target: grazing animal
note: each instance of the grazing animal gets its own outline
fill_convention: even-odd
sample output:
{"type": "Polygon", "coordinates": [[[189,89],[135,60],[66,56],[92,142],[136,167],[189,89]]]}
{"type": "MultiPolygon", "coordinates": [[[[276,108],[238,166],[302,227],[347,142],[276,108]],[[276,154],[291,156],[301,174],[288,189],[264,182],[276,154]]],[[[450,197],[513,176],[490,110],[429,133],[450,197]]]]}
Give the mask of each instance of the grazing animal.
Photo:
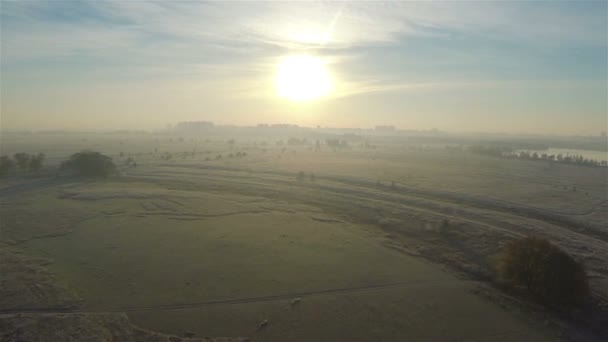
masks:
{"type": "Polygon", "coordinates": [[[301,298],[299,297],[295,297],[297,298],[292,299],[290,303],[291,307],[295,307],[297,305],[301,302],[301,298]]]}
{"type": "Polygon", "coordinates": [[[259,324],[257,330],[255,331],[259,331],[264,329],[268,326],[269,322],[266,318],[265,320],[264,320],[259,324]]]}

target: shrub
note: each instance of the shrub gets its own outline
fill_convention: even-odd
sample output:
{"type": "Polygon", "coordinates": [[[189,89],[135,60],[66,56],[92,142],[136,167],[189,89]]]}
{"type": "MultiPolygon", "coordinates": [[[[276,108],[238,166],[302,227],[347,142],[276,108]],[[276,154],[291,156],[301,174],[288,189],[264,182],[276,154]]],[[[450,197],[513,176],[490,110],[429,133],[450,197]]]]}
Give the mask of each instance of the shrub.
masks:
{"type": "Polygon", "coordinates": [[[570,308],[584,300],[590,292],[584,266],[567,253],[544,238],[534,237],[527,237],[513,241],[506,245],[498,263],[498,272],[501,278],[516,286],[524,287],[533,295],[537,297],[546,305],[563,308],[570,308]]]}
{"type": "Polygon", "coordinates": [[[33,172],[37,172],[41,170],[42,168],[45,157],[45,154],[41,153],[39,153],[35,155],[31,155],[29,161],[29,170],[33,172]]]}
{"type": "Polygon", "coordinates": [[[116,167],[111,158],[98,152],[88,151],[84,151],[73,154],[67,161],[65,161],[61,164],[60,169],[68,169],[76,171],[80,175],[86,177],[106,177],[116,172],[116,167]]]}
{"type": "Polygon", "coordinates": [[[449,220],[444,218],[441,222],[438,229],[439,233],[443,235],[448,234],[450,229],[451,223],[449,220]]]}
{"type": "Polygon", "coordinates": [[[13,168],[15,164],[13,160],[8,156],[1,156],[0,159],[0,177],[3,176],[7,175],[12,168],[13,168]]]}
{"type": "Polygon", "coordinates": [[[22,153],[15,153],[13,157],[16,162],[18,167],[23,171],[27,171],[27,169],[29,165],[30,155],[26,153],[20,152],[22,153]]]}

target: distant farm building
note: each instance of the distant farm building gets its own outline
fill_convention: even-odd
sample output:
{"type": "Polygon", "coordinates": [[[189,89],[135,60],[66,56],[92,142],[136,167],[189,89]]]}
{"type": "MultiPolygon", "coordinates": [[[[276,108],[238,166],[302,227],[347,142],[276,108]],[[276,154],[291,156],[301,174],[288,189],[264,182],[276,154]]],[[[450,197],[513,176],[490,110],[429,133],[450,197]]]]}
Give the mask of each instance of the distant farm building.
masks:
{"type": "Polygon", "coordinates": [[[214,123],[207,121],[188,121],[184,122],[180,122],[175,126],[175,130],[187,132],[196,132],[206,130],[214,127],[214,123]]]}

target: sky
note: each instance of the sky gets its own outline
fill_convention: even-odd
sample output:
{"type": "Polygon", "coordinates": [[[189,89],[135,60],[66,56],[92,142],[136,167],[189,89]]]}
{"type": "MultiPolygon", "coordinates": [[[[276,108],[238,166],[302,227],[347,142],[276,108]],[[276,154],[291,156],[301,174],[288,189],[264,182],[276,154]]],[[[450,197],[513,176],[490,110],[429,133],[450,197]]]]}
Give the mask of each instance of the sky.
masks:
{"type": "Polygon", "coordinates": [[[1,41],[0,62],[0,128],[6,130],[71,129],[160,129],[180,121],[206,120],[221,124],[254,125],[261,123],[289,123],[307,126],[368,128],[377,125],[392,125],[404,129],[437,129],[447,131],[481,131],[490,132],[595,135],[606,129],[608,108],[608,1],[566,1],[390,2],[222,2],[70,1],[4,1],[0,2],[1,41]],[[322,60],[333,81],[333,92],[313,101],[299,102],[278,96],[275,82],[279,61],[291,55],[310,55],[322,60]]]}

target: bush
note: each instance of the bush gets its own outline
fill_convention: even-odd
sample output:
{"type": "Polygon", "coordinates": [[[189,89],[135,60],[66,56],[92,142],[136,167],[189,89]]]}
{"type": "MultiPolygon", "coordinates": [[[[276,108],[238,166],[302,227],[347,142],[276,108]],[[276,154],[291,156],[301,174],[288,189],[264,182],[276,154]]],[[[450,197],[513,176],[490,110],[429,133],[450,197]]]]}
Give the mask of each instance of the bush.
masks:
{"type": "Polygon", "coordinates": [[[32,172],[37,172],[41,170],[42,168],[45,157],[45,154],[41,153],[39,153],[35,155],[31,155],[29,161],[29,170],[32,172]]]}
{"type": "Polygon", "coordinates": [[[563,308],[570,308],[582,302],[590,293],[588,282],[583,264],[578,262],[570,255],[544,238],[534,237],[526,237],[509,243],[504,249],[498,264],[498,272],[501,278],[518,287],[524,287],[533,295],[537,297],[546,305],[563,308]]]}
{"type": "Polygon", "coordinates": [[[21,171],[27,171],[28,165],[29,165],[30,155],[26,153],[20,152],[22,153],[15,153],[13,157],[17,164],[17,165],[21,171]]]}
{"type": "Polygon", "coordinates": [[[0,159],[0,177],[3,176],[7,175],[14,166],[15,164],[13,160],[8,156],[1,156],[0,159]]]}
{"type": "Polygon", "coordinates": [[[297,180],[299,181],[303,181],[305,178],[305,173],[302,171],[300,171],[297,176],[297,180]]]}
{"type": "Polygon", "coordinates": [[[450,230],[451,222],[447,219],[443,218],[441,222],[438,229],[439,233],[443,235],[448,234],[450,230]]]}
{"type": "Polygon", "coordinates": [[[116,167],[111,158],[98,152],[88,151],[83,151],[74,154],[66,161],[61,164],[60,169],[64,170],[66,169],[75,171],[80,175],[86,177],[106,177],[116,172],[116,167]]]}

